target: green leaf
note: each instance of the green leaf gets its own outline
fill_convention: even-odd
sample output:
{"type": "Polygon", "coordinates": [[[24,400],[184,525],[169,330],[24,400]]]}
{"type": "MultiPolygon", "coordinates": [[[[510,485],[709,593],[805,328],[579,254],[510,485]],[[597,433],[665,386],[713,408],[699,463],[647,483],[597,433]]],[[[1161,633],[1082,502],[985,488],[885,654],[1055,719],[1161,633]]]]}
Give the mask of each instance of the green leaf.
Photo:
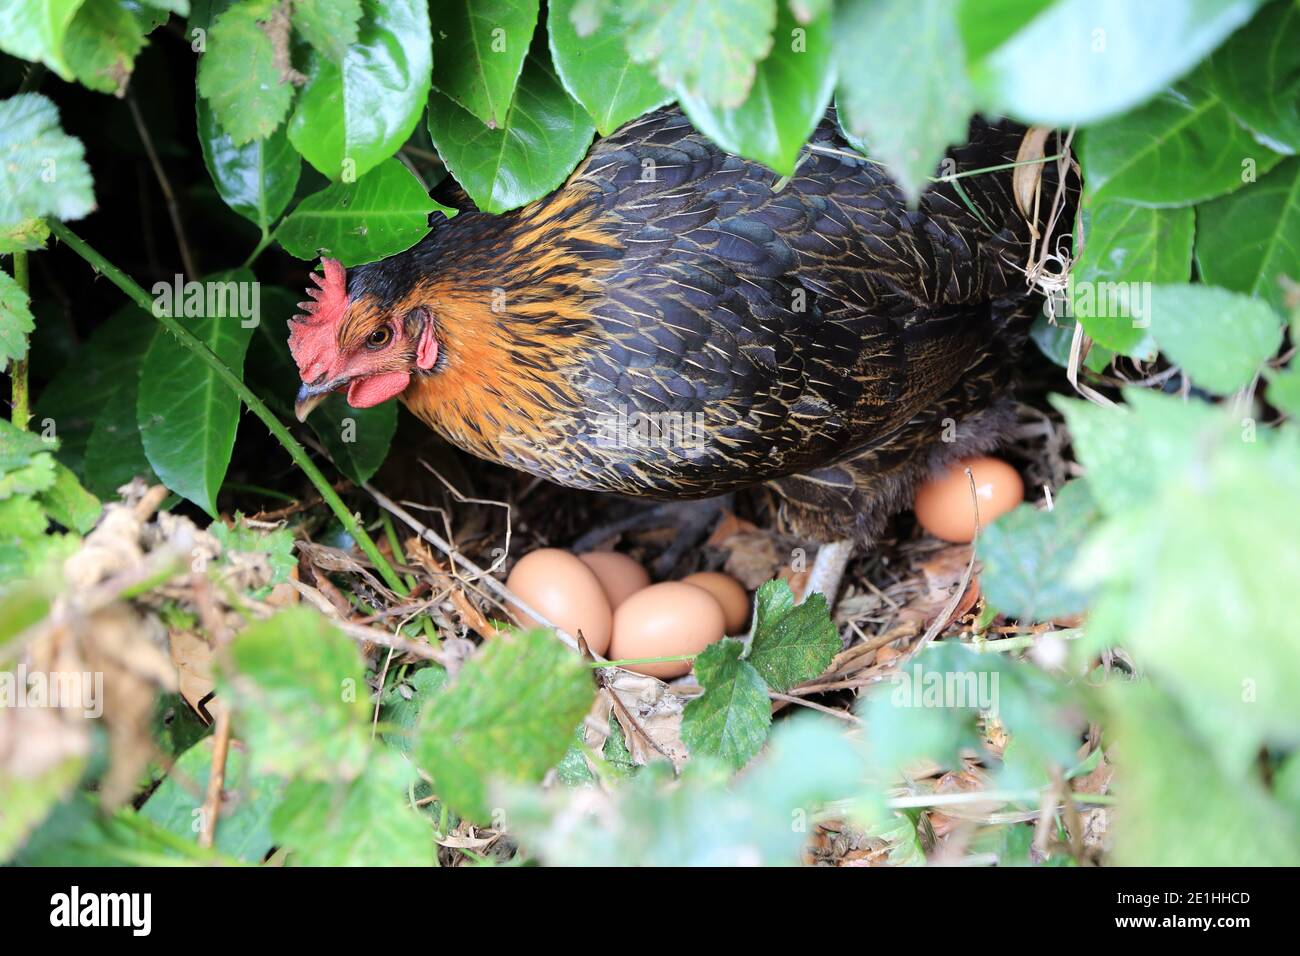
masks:
{"type": "Polygon", "coordinates": [[[116,498],[118,489],[138,476],[151,483],[157,479],[144,447],[138,418],[139,374],[138,364],[130,370],[130,375],[122,380],[118,389],[110,394],[100,408],[85,446],[84,470],[86,485],[96,494],[105,498],[116,498]]]}
{"type": "Polygon", "coordinates": [[[355,483],[360,484],[370,480],[386,459],[397,424],[397,403],[387,402],[368,408],[352,408],[342,394],[333,394],[328,397],[318,410],[326,412],[318,419],[315,411],[310,420],[314,431],[339,469],[355,483]]]}
{"type": "Polygon", "coordinates": [[[1282,278],[1300,279],[1300,157],[1286,161],[1255,183],[1249,184],[1234,193],[1198,207],[1196,215],[1198,220],[1196,253],[1198,269],[1204,282],[1262,298],[1281,312],[1286,312],[1285,291],[1280,282],[1282,278]]]}
{"type": "Polygon", "coordinates": [[[145,44],[145,28],[124,0],[85,0],[69,26],[65,37],[64,51],[79,81],[88,88],[120,96],[124,94],[136,57],[145,44]]]}
{"type": "Polygon", "coordinates": [[[4,369],[10,361],[24,359],[28,350],[28,337],[34,329],[34,320],[30,308],[30,301],[27,294],[9,274],[0,269],[0,370],[4,369]]]}
{"type": "Polygon", "coordinates": [[[481,210],[498,214],[536,200],[558,187],[584,156],[595,130],[584,109],[567,94],[544,55],[534,54],[527,59],[518,93],[509,110],[503,128],[491,130],[440,93],[432,92],[429,102],[429,130],[432,141],[449,170],[481,210]]]}
{"type": "Polygon", "coordinates": [[[1078,150],[1085,184],[1092,200],[1117,199],[1152,206],[1183,206],[1206,200],[1241,187],[1250,175],[1267,171],[1283,158],[1260,143],[1236,119],[1221,100],[1200,81],[1188,80],[1134,111],[1084,131],[1078,150]]]}
{"type": "Polygon", "coordinates": [[[294,90],[284,74],[289,64],[277,64],[274,45],[265,28],[277,8],[276,0],[244,0],[226,9],[213,21],[207,41],[207,50],[200,56],[197,80],[198,91],[208,100],[219,123],[236,147],[267,137],[280,125],[288,111],[294,90]]]}
{"type": "Polygon", "coordinates": [[[18,251],[43,249],[48,239],[49,229],[44,219],[31,218],[10,226],[0,227],[0,255],[18,251]]]}
{"type": "Polygon", "coordinates": [[[214,521],[208,529],[222,546],[224,560],[231,561],[233,554],[265,556],[273,572],[266,590],[289,579],[297,564],[293,549],[294,536],[290,529],[284,528],[267,531],[249,527],[242,513],[236,513],[234,527],[227,527],[222,521],[214,521]]]}
{"type": "Polygon", "coordinates": [[[26,840],[31,831],[37,827],[76,784],[85,766],[85,757],[66,757],[53,766],[30,778],[7,772],[0,776],[0,803],[6,810],[0,817],[0,859],[7,862],[26,840]]]}
{"type": "Polygon", "coordinates": [[[360,0],[298,0],[293,6],[292,17],[293,26],[318,53],[335,63],[341,63],[347,52],[347,48],[357,40],[362,9],[360,0]]]}
{"type": "Polygon", "coordinates": [[[41,436],[15,426],[5,418],[0,418],[0,476],[28,466],[38,457],[50,451],[55,446],[48,442],[41,436]]]}
{"type": "MultiPolygon", "coordinates": [[[[251,863],[260,863],[274,845],[270,830],[271,815],[282,797],[283,783],[275,777],[254,773],[246,750],[240,747],[231,747],[226,758],[221,813],[215,833],[215,848],[225,855],[251,863]]],[[[140,809],[140,814],[166,830],[187,839],[195,840],[199,831],[208,780],[211,771],[214,741],[209,735],[182,753],[171,771],[140,809]]]]}
{"type": "Polygon", "coordinates": [[[573,731],[591,705],[594,694],[590,673],[574,653],[544,630],[499,636],[481,648],[463,667],[454,684],[437,697],[430,708],[422,714],[416,751],[421,766],[432,774],[438,795],[460,814],[480,822],[491,818],[486,792],[490,778],[501,778],[518,782],[536,782],[565,755],[573,731]]]}
{"type": "Polygon", "coordinates": [[[777,0],[714,0],[705,4],[691,0],[626,0],[619,5],[623,17],[625,41],[630,55],[636,63],[652,64],[659,82],[665,87],[700,98],[711,105],[735,108],[745,101],[754,82],[757,63],[770,53],[777,9],[777,0]]]}
{"type": "Polygon", "coordinates": [[[693,756],[716,757],[733,769],[740,769],[759,751],[766,740],[771,722],[771,705],[763,676],[748,662],[740,658],[745,645],[736,639],[726,638],[707,647],[694,661],[694,673],[705,693],[689,701],[683,711],[681,729],[682,739],[693,756]]]}
{"type": "MultiPolygon", "coordinates": [[[[1049,322],[1045,314],[1040,314],[1031,327],[1030,334],[1032,339],[1044,355],[1063,368],[1068,367],[1073,336],[1076,323],[1063,316],[1057,315],[1056,324],[1049,322]]],[[[1083,362],[1084,367],[1097,372],[1103,371],[1115,356],[1113,351],[1094,342],[1083,362]]]]}
{"type": "Polygon", "coordinates": [[[414,745],[415,731],[420,715],[447,685],[447,671],[439,665],[431,664],[416,671],[403,681],[391,685],[385,690],[380,715],[380,723],[399,727],[401,731],[382,734],[385,743],[404,752],[409,752],[414,745]]]}
{"type": "Polygon", "coordinates": [[[843,121],[851,134],[866,141],[872,156],[882,160],[912,202],[925,188],[949,144],[965,140],[974,103],[965,71],[952,0],[864,0],[837,8],[835,23],[835,47],[840,79],[837,101],[844,113],[843,121]]]}
{"type": "Polygon", "coordinates": [[[756,613],[754,634],[746,658],[774,690],[783,692],[800,683],[821,675],[842,647],[837,629],[830,619],[825,596],[819,593],[811,595],[797,606],[788,583],[782,580],[773,580],[762,585],[756,594],[756,613]]]}
{"type": "Polygon", "coordinates": [[[353,779],[366,767],[370,710],[361,657],[355,645],[315,612],[301,607],[282,611],[270,618],[250,625],[231,645],[229,663],[218,661],[218,693],[235,709],[237,734],[247,743],[255,771],[314,780],[353,779]]]}
{"type": "MultiPolygon", "coordinates": [[[[216,495],[223,481],[231,456],[240,414],[241,401],[208,364],[186,348],[170,333],[159,327],[141,363],[137,413],[141,439],[150,464],[166,486],[216,516],[216,495]]],[[[237,315],[203,315],[178,318],[191,332],[237,375],[242,376],[243,362],[253,329],[237,315]]],[[[204,283],[210,290],[217,282],[228,288],[239,283],[256,281],[246,269],[210,276],[204,283]]]]}
{"type": "Polygon", "coordinates": [[[539,14],[539,0],[433,0],[430,11],[437,28],[434,38],[433,87],[494,129],[504,125],[539,14]]]}
{"type": "Polygon", "coordinates": [[[1248,25],[1233,35],[1209,60],[1209,77],[1213,87],[1236,116],[1278,152],[1300,152],[1300,0],[1283,0],[1265,5],[1248,25]]]}
{"type": "Polygon", "coordinates": [[[1102,202],[1087,208],[1079,223],[1082,251],[1071,272],[1069,294],[1070,313],[1080,320],[1088,334],[1101,345],[1125,354],[1153,359],[1155,350],[1146,327],[1151,320],[1145,295],[1152,283],[1185,282],[1190,278],[1195,219],[1192,209],[1161,210],[1122,202],[1102,202]]]}
{"type": "Polygon", "coordinates": [[[1267,395],[1269,403],[1282,410],[1292,418],[1300,420],[1300,367],[1293,363],[1282,371],[1265,370],[1265,374],[1269,383],[1267,395]]]}
{"type": "Polygon", "coordinates": [[[419,180],[397,159],[387,159],[356,182],[334,184],[302,200],[276,231],[276,238],[287,251],[301,259],[313,259],[318,255],[328,255],[348,266],[378,260],[410,248],[429,232],[429,213],[436,211],[450,217],[456,212],[430,199],[419,180]]]}
{"type": "Polygon", "coordinates": [[[753,86],[745,103],[733,108],[717,106],[705,97],[683,90],[678,94],[681,106],[696,127],[725,150],[762,162],[782,175],[792,175],[804,143],[826,113],[836,80],[831,51],[831,28],[829,15],[800,28],[783,5],[778,16],[775,41],[771,53],[758,64],[753,86]]]}
{"type": "Polygon", "coordinates": [[[52,519],[70,530],[84,535],[97,523],[103,506],[98,498],[83,488],[72,471],[60,463],[55,463],[55,479],[52,485],[40,493],[39,502],[52,519]]]}
{"type": "Polygon", "coordinates": [[[230,208],[265,231],[275,222],[293,197],[301,170],[301,159],[289,143],[284,129],[278,128],[266,138],[253,140],[239,147],[223,129],[205,99],[196,96],[196,120],[204,161],[218,193],[230,208]]]}
{"type": "MultiPolygon", "coordinates": [[[[0,0],[0,50],[21,59],[42,62],[64,80],[71,81],[74,77],[73,71],[64,55],[64,41],[70,25],[83,0],[0,0]]],[[[7,124],[0,122],[0,130],[7,124]]]]}
{"type": "Polygon", "coordinates": [[[429,825],[408,802],[406,790],[412,771],[400,756],[380,748],[372,748],[364,771],[349,781],[325,782],[296,780],[288,786],[282,803],[274,810],[270,825],[277,844],[291,850],[288,862],[296,866],[430,866],[434,861],[433,833],[429,825]]]}
{"type": "Polygon", "coordinates": [[[21,94],[0,102],[0,227],[17,226],[34,217],[54,216],[64,221],[82,218],[95,208],[90,172],[84,160],[84,148],[79,140],[61,132],[57,110],[50,100],[40,94],[21,94]]]}
{"type": "Polygon", "coordinates": [[[329,179],[353,182],[394,154],[414,130],[426,102],[431,64],[431,48],[428,6],[421,0],[365,0],[358,35],[338,65],[322,55],[315,57],[287,131],[290,140],[303,157],[329,179]]]}
{"type": "Polygon", "coordinates": [[[548,32],[550,53],[557,72],[567,92],[584,107],[593,120],[600,135],[608,136],[625,123],[647,112],[672,101],[673,95],[659,84],[651,70],[632,61],[623,44],[623,34],[615,18],[606,18],[594,33],[580,36],[574,22],[574,12],[584,0],[553,0],[548,5],[548,32]]]}
{"type": "Polygon", "coordinates": [[[982,104],[994,112],[1049,126],[1091,123],[1133,108],[1192,68],[1255,12],[1262,0],[1083,0],[1036,0],[1031,4],[1018,0],[959,0],[959,21],[970,59],[970,74],[982,104]]]}
{"type": "Polygon", "coordinates": [[[1274,355],[1281,343],[1283,332],[1279,317],[1263,302],[1213,286],[1191,285],[1160,285],[1152,290],[1151,330],[1163,353],[1180,365],[1194,384],[1218,394],[1225,394],[1248,385],[1265,361],[1274,355]]]}
{"type": "Polygon", "coordinates": [[[1075,480],[1062,487],[1056,496],[1051,510],[1039,510],[1028,504],[1022,504],[984,529],[977,543],[977,551],[982,567],[979,578],[981,591],[997,610],[1025,622],[1040,621],[1081,613],[1087,607],[1087,595],[1078,589],[1069,577],[1084,539],[1098,515],[1085,481],[1075,480]]]}

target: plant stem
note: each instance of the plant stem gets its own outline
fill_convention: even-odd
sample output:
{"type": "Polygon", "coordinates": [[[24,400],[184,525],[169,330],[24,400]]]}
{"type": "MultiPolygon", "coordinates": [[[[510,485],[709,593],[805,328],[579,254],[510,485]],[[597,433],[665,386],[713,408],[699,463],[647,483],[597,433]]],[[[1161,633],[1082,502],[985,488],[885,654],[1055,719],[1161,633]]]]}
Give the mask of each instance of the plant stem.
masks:
{"type": "MultiPolygon", "coordinates": [[[[12,388],[12,408],[11,421],[18,428],[26,430],[30,416],[29,405],[29,374],[30,342],[28,355],[21,359],[13,361],[10,373],[12,388]]],[[[27,252],[23,250],[18,250],[13,253],[13,273],[15,282],[24,293],[28,292],[29,282],[27,252]]]]}
{"type": "Polygon", "coordinates": [[[272,241],[275,234],[275,230],[268,230],[263,226],[261,238],[258,243],[251,252],[243,264],[242,268],[250,268],[252,264],[256,259],[272,241]]]}
{"type": "Polygon", "coordinates": [[[390,589],[404,597],[409,593],[406,586],[303,448],[281,422],[229,367],[226,363],[171,316],[156,314],[153,300],[138,284],[59,221],[50,218],[48,222],[51,231],[94,268],[120,289],[137,305],[156,318],[186,348],[205,362],[265,425],[311,482],[346,530],[379,572],[390,589]]]}

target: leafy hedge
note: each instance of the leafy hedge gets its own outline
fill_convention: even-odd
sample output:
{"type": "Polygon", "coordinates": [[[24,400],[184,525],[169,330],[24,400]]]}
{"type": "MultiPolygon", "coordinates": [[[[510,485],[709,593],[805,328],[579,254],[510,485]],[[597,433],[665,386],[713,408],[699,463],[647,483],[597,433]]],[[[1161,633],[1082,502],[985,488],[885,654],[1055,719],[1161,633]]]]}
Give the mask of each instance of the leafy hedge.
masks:
{"type": "MultiPolygon", "coordinates": [[[[1056,489],[1052,508],[1020,507],[981,537],[982,588],[992,609],[1023,623],[1087,615],[1054,678],[1006,653],[978,654],[945,641],[928,652],[932,667],[1001,675],[1003,722],[1017,745],[995,764],[1000,787],[1032,809],[1043,787],[1091,772],[1060,714],[1087,713],[1102,723],[1120,766],[1117,858],[1127,862],[1296,862],[1300,838],[1300,657],[1289,591],[1300,570],[1300,368],[1289,358],[1300,318],[1300,0],[554,0],[543,9],[537,0],[0,0],[0,52],[31,64],[0,98],[0,250],[13,264],[0,278],[0,362],[9,364],[14,424],[0,426],[0,580],[7,642],[45,612],[27,585],[72,551],[124,479],[147,474],[214,517],[246,406],[272,431],[397,594],[404,584],[280,419],[288,416],[294,375],[280,329],[298,294],[273,285],[261,255],[275,244],[304,263],[326,253],[352,266],[408,249],[444,214],[410,158],[430,155],[484,211],[505,212],[557,188],[599,135],[671,101],[719,145],[790,175],[810,132],[833,101],[847,138],[916,197],[975,111],[1069,129],[1086,190],[1067,284],[1033,333],[1041,348],[1095,395],[1108,365],[1130,378],[1118,405],[1058,399],[1085,476],[1056,489]],[[60,87],[42,71],[109,96],[134,91],[132,72],[162,42],[187,42],[195,55],[195,142],[234,233],[251,222],[250,243],[207,283],[260,284],[262,322],[168,308],[64,225],[90,215],[112,183],[95,180],[77,133],[59,123],[60,87]],[[31,403],[28,352],[42,309],[29,295],[28,261],[51,246],[51,232],[125,292],[130,303],[98,324],[31,403]],[[1130,654],[1141,681],[1065,679],[1130,654]]],[[[789,809],[845,797],[908,855],[917,837],[890,786],[899,762],[921,757],[951,764],[962,746],[982,747],[972,710],[899,710],[881,693],[864,698],[865,746],[818,722],[786,721],[736,788],[718,786],[726,772],[749,763],[768,738],[767,694],[807,675],[765,663],[763,646],[719,645],[701,657],[697,673],[708,692],[687,711],[683,735],[699,758],[669,797],[653,767],[619,790],[608,832],[559,830],[567,794],[531,786],[564,755],[591,689],[555,642],[527,634],[486,648],[451,688],[425,675],[410,698],[383,691],[384,718],[438,783],[441,833],[450,810],[483,818],[494,778],[520,837],[547,859],[725,861],[747,846],[766,860],[791,860],[801,845],[789,809]],[[533,702],[497,724],[484,717],[508,701],[533,702]]],[[[402,798],[410,767],[366,734],[368,706],[336,700],[338,681],[363,678],[348,642],[300,610],[247,629],[227,688],[251,747],[229,769],[249,786],[246,826],[222,824],[225,856],[253,860],[272,845],[291,848],[302,862],[429,862],[426,819],[402,798]],[[319,722],[288,719],[305,702],[319,722]]],[[[49,860],[69,832],[116,855],[187,853],[184,792],[164,784],[141,810],[97,819],[78,800],[62,803],[26,853],[49,860]]],[[[332,399],[309,425],[345,476],[364,482],[380,467],[396,426],[394,404],[358,412],[332,399]]],[[[67,773],[24,790],[34,825],[68,789],[67,773]]],[[[611,780],[628,769],[614,737],[594,760],[611,780]]],[[[204,778],[209,742],[182,753],[181,768],[204,778]]],[[[1027,860],[1027,849],[993,827],[1000,860],[1027,860]]],[[[817,648],[825,613],[794,628],[817,648]]],[[[14,851],[30,826],[0,833],[0,854],[14,851]]]]}

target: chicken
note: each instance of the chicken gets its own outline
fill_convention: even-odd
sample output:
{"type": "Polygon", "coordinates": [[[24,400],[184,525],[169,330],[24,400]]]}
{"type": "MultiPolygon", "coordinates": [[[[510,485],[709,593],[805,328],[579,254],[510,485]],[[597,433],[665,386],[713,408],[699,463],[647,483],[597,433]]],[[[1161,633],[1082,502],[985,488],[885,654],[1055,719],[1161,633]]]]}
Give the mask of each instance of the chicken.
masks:
{"type": "MultiPolygon", "coordinates": [[[[472,454],[569,486],[655,498],[703,498],[767,482],[793,529],[811,538],[871,541],[927,475],[955,457],[990,450],[1004,439],[1013,420],[1007,388],[1041,299],[1025,282],[1031,230],[1012,198],[1012,172],[1005,169],[937,183],[912,210],[882,167],[851,154],[830,114],[814,133],[796,173],[787,181],[760,165],[720,151],[674,109],[651,112],[597,143],[561,189],[521,209],[497,216],[467,208],[405,253],[347,270],[329,259],[291,329],[290,345],[303,382],[296,405],[300,420],[328,393],[341,389],[355,408],[397,398],[448,441],[472,454]]],[[[957,172],[1014,163],[1024,129],[974,120],[968,143],[950,152],[957,172]]]]}

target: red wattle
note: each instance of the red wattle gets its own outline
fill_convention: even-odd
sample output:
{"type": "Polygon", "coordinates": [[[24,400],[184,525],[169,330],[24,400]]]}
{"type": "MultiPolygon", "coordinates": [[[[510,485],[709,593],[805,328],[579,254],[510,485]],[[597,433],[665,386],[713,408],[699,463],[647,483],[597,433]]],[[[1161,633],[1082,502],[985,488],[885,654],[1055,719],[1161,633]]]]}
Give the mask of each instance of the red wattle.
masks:
{"type": "Polygon", "coordinates": [[[372,407],[397,396],[405,390],[410,380],[410,372],[395,371],[352,380],[348,386],[347,395],[348,403],[355,408],[372,407]]]}

